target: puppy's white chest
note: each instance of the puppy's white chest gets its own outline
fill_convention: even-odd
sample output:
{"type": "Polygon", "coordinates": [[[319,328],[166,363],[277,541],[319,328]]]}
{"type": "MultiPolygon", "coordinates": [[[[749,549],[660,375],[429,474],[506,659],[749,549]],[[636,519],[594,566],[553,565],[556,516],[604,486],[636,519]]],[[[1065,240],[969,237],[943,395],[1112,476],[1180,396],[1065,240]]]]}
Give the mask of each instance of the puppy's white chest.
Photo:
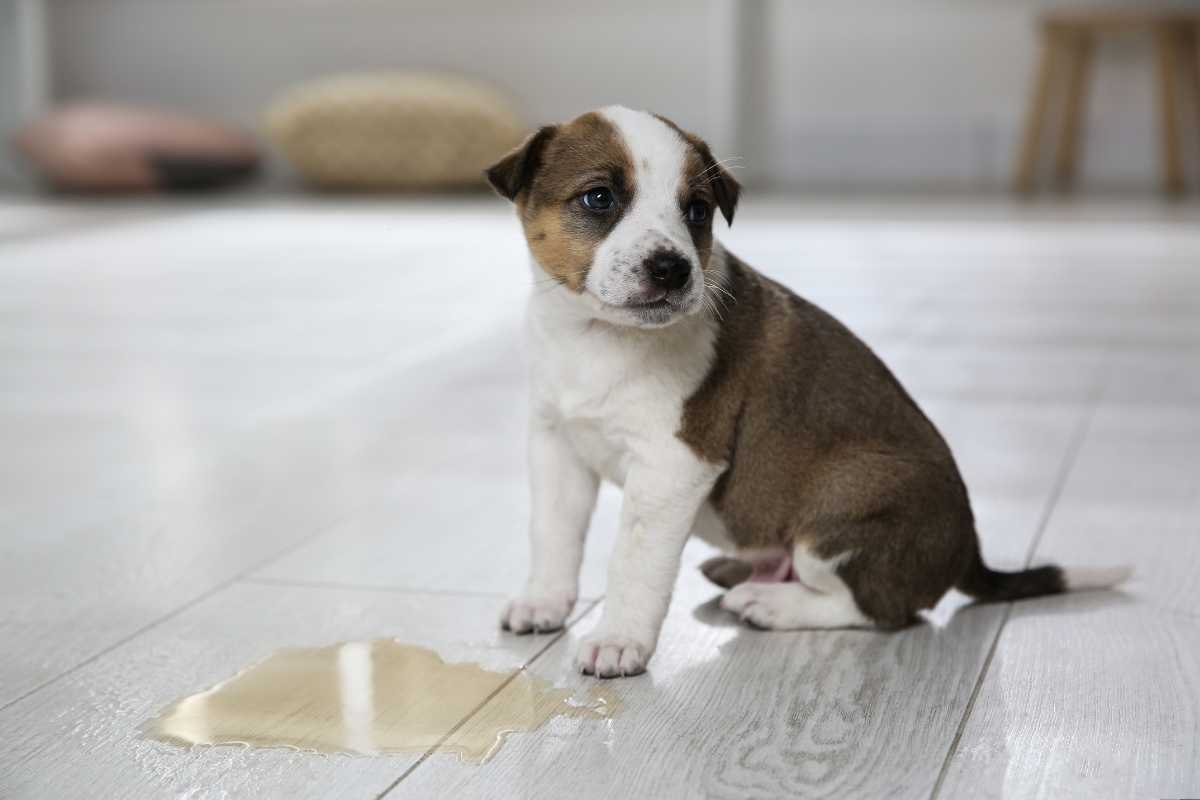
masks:
{"type": "Polygon", "coordinates": [[[618,439],[605,431],[602,425],[590,420],[574,419],[563,422],[563,429],[574,450],[589,467],[606,480],[623,488],[631,460],[630,450],[618,439]]]}
{"type": "Polygon", "coordinates": [[[684,405],[706,375],[712,361],[713,339],[711,328],[702,320],[690,320],[668,330],[645,333],[556,324],[557,320],[538,319],[535,306],[530,333],[535,413],[543,414],[565,434],[582,460],[603,477],[622,486],[632,463],[653,463],[659,453],[681,446],[675,435],[680,428],[684,405]]]}
{"type": "Polygon", "coordinates": [[[640,386],[646,375],[629,375],[630,365],[619,364],[593,353],[577,353],[573,359],[569,353],[553,348],[554,352],[546,352],[545,368],[535,375],[535,392],[547,413],[551,414],[581,459],[605,479],[622,486],[632,458],[657,437],[677,429],[679,408],[671,409],[663,399],[648,399],[640,386]],[[672,415],[675,424],[667,421],[672,415]]]}

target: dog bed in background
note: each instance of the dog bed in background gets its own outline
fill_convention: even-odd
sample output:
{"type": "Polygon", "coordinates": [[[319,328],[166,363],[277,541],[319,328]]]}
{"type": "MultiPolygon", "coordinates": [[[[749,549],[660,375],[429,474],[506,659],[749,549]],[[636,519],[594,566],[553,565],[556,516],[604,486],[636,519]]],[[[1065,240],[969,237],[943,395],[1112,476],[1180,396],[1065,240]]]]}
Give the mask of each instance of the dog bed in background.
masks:
{"type": "Polygon", "coordinates": [[[289,90],[272,105],[267,114],[268,135],[306,181],[318,187],[343,190],[440,189],[483,185],[482,170],[520,142],[525,131],[507,98],[485,85],[447,74],[393,73],[330,78],[289,90]]]}
{"type": "Polygon", "coordinates": [[[253,174],[260,160],[256,145],[248,135],[219,123],[162,111],[98,104],[65,105],[19,128],[14,137],[14,145],[45,181],[62,190],[93,192],[122,192],[211,189],[238,182],[253,174]]]}

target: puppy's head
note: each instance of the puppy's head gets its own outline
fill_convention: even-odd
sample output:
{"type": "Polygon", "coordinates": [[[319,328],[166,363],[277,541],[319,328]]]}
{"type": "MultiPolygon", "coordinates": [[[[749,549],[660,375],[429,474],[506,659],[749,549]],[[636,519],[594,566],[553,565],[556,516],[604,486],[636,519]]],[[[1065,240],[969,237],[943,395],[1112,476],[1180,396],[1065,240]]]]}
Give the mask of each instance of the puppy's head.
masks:
{"type": "Polygon", "coordinates": [[[622,326],[661,327],[702,309],[708,292],[720,278],[714,275],[712,224],[717,210],[731,223],[741,187],[715,159],[704,142],[661,117],[620,107],[608,107],[561,125],[543,127],[486,172],[497,192],[516,203],[530,250],[538,266],[596,317],[622,326]]]}

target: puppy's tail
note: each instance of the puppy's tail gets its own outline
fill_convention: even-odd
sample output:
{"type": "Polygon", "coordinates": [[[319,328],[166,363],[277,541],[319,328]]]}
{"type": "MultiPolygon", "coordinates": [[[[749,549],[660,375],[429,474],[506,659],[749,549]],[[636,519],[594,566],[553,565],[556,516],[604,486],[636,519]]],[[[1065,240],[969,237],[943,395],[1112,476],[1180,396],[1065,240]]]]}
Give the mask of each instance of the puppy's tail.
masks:
{"type": "Polygon", "coordinates": [[[1110,589],[1127,580],[1134,570],[1128,566],[1105,568],[1078,568],[1066,569],[1052,565],[1011,572],[991,570],[977,554],[972,565],[957,585],[958,589],[981,603],[1005,602],[1072,591],[1110,589]]]}

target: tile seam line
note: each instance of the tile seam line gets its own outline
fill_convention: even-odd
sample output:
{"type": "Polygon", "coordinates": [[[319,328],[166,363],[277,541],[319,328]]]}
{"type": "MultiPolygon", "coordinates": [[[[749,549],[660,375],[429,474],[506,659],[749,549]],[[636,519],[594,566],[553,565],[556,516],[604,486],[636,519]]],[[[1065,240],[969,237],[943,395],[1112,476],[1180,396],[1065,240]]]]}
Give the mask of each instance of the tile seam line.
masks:
{"type": "Polygon", "coordinates": [[[534,654],[481,701],[432,746],[425,751],[414,763],[407,768],[391,783],[380,792],[374,796],[373,800],[382,800],[394,790],[420,766],[426,762],[437,750],[445,742],[472,719],[521,674],[526,672],[538,659],[564,638],[572,627],[590,614],[602,601],[602,596],[589,603],[584,611],[564,626],[562,630],[534,654]]]}
{"type": "MultiPolygon", "coordinates": [[[[1100,405],[1109,374],[1107,367],[1097,379],[1097,385],[1092,391],[1089,404],[1077,425],[1040,518],[1033,537],[1025,555],[1024,568],[1028,569],[1061,497],[1100,405]]],[[[1006,606],[995,632],[990,646],[945,756],[930,794],[930,800],[938,800],[948,774],[953,759],[959,748],[968,722],[973,712],[994,658],[1000,640],[1010,618],[1014,604],[1010,602],[1006,606]]],[[[1111,345],[1105,362],[1111,365],[1111,345]]]]}

